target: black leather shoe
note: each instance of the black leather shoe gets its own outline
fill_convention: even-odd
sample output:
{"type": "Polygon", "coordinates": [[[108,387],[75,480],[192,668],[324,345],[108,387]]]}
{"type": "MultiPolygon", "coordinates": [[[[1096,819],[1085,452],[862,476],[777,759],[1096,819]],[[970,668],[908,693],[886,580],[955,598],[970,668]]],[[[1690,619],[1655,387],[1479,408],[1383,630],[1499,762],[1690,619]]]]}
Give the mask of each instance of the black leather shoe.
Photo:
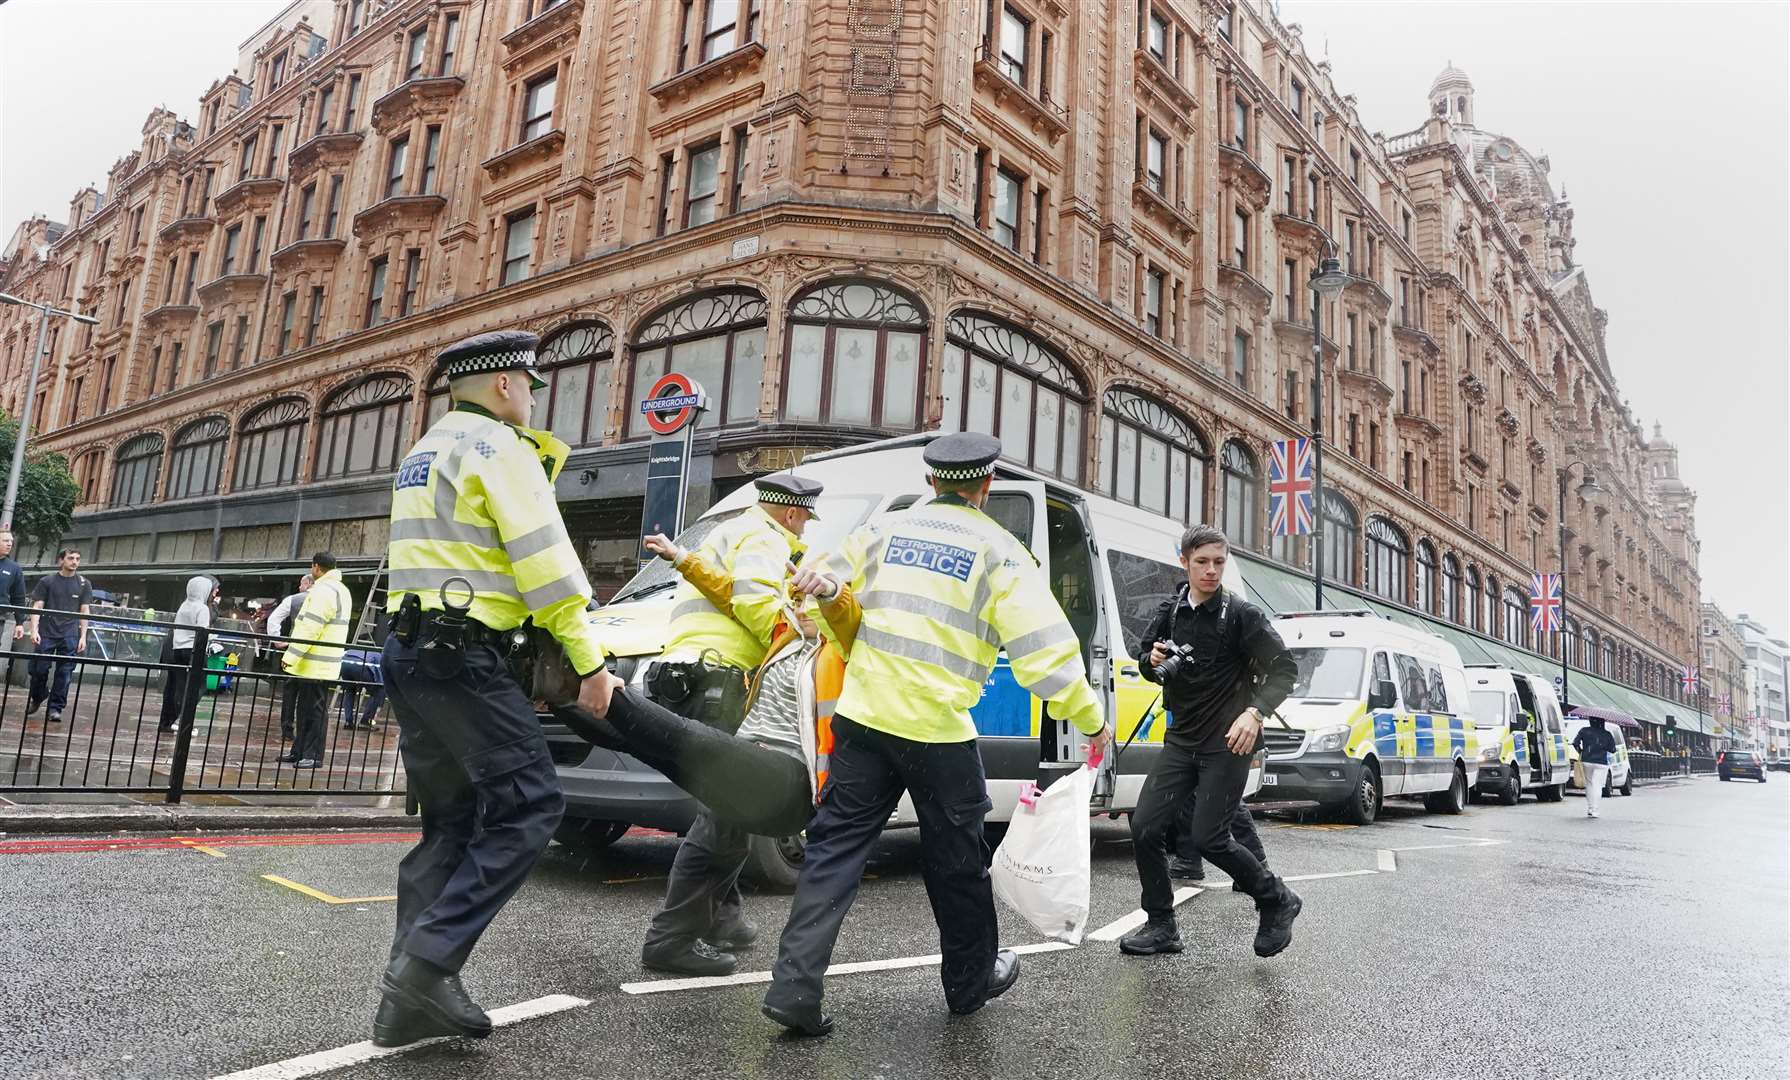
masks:
{"type": "Polygon", "coordinates": [[[27,716],[34,714],[43,704],[45,698],[30,697],[25,712],[27,716]]]}
{"type": "Polygon", "coordinates": [[[704,939],[718,951],[727,952],[735,952],[752,946],[759,937],[759,928],[753,923],[741,917],[737,917],[717,925],[704,939]]]}
{"type": "Polygon", "coordinates": [[[401,1004],[395,997],[388,995],[382,998],[374,1019],[372,1043],[376,1046],[389,1048],[403,1046],[428,1038],[460,1035],[458,1031],[436,1020],[429,1015],[401,1004]]]}
{"type": "Polygon", "coordinates": [[[804,1037],[820,1037],[830,1034],[834,1027],[834,1022],[831,1016],[817,1010],[809,1011],[787,1010],[766,1002],[761,1008],[763,1014],[785,1028],[793,1035],[804,1037]]]}
{"type": "Polygon", "coordinates": [[[1174,920],[1170,918],[1150,921],[1137,931],[1121,939],[1120,944],[1121,951],[1126,954],[1139,956],[1182,952],[1184,947],[1174,920]]]}
{"type": "Polygon", "coordinates": [[[1201,861],[1186,859],[1179,856],[1172,856],[1169,861],[1168,868],[1170,877],[1177,880],[1196,881],[1201,881],[1206,878],[1201,861]]]}
{"type": "Polygon", "coordinates": [[[285,764],[293,764],[299,760],[296,754],[283,754],[276,758],[277,762],[285,764]]]}
{"type": "Polygon", "coordinates": [[[673,947],[642,950],[642,966],[650,970],[697,976],[722,976],[732,974],[737,966],[736,957],[718,950],[705,941],[698,940],[683,948],[673,947]]]}
{"type": "Polygon", "coordinates": [[[396,999],[396,1004],[425,1015],[428,1019],[450,1029],[447,1033],[482,1038],[491,1035],[492,1025],[487,1014],[466,993],[458,976],[408,954],[400,954],[382,977],[381,988],[388,999],[396,999]]]}
{"type": "Polygon", "coordinates": [[[968,1015],[977,1011],[989,1001],[1003,994],[1014,985],[1018,978],[1019,958],[1012,950],[999,950],[995,957],[984,997],[973,1005],[965,1007],[951,1006],[950,1011],[956,1015],[968,1015]]]}
{"type": "Polygon", "coordinates": [[[1276,955],[1288,947],[1292,940],[1292,925],[1302,909],[1302,900],[1283,884],[1279,884],[1279,899],[1269,903],[1257,902],[1260,915],[1259,929],[1254,941],[1254,952],[1260,957],[1266,958],[1276,955]]]}

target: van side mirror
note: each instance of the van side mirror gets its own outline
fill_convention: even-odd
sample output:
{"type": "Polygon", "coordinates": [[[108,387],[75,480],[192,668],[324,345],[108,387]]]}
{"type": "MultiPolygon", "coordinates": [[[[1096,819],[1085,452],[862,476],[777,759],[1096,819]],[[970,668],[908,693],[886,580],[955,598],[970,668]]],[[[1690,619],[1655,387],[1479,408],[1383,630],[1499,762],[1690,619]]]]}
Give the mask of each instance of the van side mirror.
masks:
{"type": "Polygon", "coordinates": [[[1529,720],[1527,714],[1518,713],[1513,717],[1510,723],[1511,731],[1516,732],[1527,731],[1529,726],[1529,720]]]}
{"type": "Polygon", "coordinates": [[[1390,680],[1381,680],[1375,684],[1368,697],[1367,705],[1368,709],[1386,709],[1395,707],[1397,700],[1397,692],[1395,683],[1390,680]]]}

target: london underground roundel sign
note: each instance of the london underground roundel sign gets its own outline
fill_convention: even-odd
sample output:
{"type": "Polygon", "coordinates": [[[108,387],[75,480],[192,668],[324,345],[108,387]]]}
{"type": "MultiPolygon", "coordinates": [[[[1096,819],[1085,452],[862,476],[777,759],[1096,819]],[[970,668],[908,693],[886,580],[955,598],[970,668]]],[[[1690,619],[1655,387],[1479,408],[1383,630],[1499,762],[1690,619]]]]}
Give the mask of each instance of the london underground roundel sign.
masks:
{"type": "Polygon", "coordinates": [[[673,434],[695,420],[697,413],[707,406],[706,394],[700,384],[681,373],[668,372],[656,381],[639,407],[652,431],[663,436],[673,434]]]}

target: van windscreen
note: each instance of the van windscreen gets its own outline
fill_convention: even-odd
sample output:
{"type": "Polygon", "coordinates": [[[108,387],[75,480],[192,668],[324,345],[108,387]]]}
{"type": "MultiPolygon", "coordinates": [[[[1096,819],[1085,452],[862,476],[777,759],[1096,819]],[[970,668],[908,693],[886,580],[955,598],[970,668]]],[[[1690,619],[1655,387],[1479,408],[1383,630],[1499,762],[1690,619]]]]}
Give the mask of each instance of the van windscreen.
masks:
{"type": "Polygon", "coordinates": [[[1498,691],[1473,691],[1470,695],[1472,713],[1477,727],[1485,728],[1501,726],[1505,721],[1505,709],[1506,695],[1498,691]]]}
{"type": "Polygon", "coordinates": [[[1326,648],[1296,647],[1289,650],[1297,666],[1297,678],[1289,696],[1293,698],[1352,700],[1360,697],[1365,652],[1358,648],[1326,648]]]}

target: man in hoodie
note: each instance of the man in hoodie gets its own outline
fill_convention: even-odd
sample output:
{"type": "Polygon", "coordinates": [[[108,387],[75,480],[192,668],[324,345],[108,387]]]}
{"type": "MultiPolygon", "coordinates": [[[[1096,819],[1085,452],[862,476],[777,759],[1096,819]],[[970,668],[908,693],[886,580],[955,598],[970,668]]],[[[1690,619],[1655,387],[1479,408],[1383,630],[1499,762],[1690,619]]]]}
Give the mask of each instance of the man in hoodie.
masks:
{"type": "Polygon", "coordinates": [[[195,643],[194,627],[208,627],[210,623],[210,602],[216,587],[210,578],[202,575],[190,578],[186,587],[186,598],[178,610],[171,635],[167,662],[174,665],[166,672],[160,714],[160,731],[177,732],[188,682],[188,675],[195,643]]]}

